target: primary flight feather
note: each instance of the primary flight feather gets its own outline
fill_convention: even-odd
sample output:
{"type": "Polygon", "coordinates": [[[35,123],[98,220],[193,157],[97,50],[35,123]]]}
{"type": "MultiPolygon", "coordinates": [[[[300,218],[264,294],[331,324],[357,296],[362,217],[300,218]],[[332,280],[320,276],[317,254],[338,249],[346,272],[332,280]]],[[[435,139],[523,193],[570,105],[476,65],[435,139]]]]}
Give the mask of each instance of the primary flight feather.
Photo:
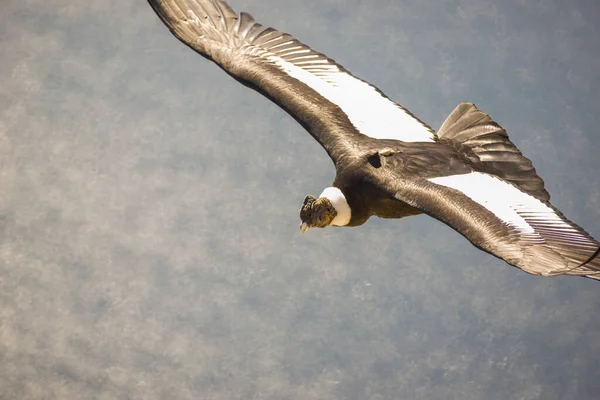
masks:
{"type": "Polygon", "coordinates": [[[148,0],[151,6],[176,37],[203,56],[214,62],[237,80],[265,95],[296,119],[325,149],[335,164],[336,176],[332,186],[325,189],[319,197],[306,196],[300,212],[302,233],[312,227],[361,225],[372,215],[384,218],[398,218],[425,213],[445,223],[463,235],[477,247],[529,273],[546,276],[563,275],[578,275],[600,280],[600,244],[581,228],[564,217],[549,201],[550,197],[532,164],[509,139],[504,129],[471,103],[460,103],[436,132],[401,106],[391,100],[375,87],[357,77],[328,57],[311,49],[288,34],[263,26],[247,13],[238,14],[223,0],[148,0]]]}

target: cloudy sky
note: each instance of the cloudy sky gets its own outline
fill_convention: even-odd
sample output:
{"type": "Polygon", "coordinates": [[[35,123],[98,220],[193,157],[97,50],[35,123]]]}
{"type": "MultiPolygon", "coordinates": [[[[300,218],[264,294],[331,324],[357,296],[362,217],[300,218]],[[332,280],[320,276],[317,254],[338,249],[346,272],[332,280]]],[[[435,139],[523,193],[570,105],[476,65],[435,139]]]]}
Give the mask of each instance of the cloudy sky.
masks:
{"type": "MultiPolygon", "coordinates": [[[[594,399],[600,391],[600,282],[574,277],[543,278],[530,276],[476,249],[451,229],[424,215],[397,221],[372,220],[362,227],[313,230],[300,236],[298,210],[306,193],[317,194],[333,180],[334,169],[326,154],[299,125],[273,104],[238,83],[173,38],[145,1],[3,0],[0,25],[0,399],[472,399],[594,399]]],[[[289,32],[373,84],[435,128],[460,101],[473,101],[503,126],[544,178],[556,207],[600,239],[600,24],[600,7],[596,0],[445,0],[345,0],[231,0],[234,9],[250,11],[261,23],[289,32]]]]}

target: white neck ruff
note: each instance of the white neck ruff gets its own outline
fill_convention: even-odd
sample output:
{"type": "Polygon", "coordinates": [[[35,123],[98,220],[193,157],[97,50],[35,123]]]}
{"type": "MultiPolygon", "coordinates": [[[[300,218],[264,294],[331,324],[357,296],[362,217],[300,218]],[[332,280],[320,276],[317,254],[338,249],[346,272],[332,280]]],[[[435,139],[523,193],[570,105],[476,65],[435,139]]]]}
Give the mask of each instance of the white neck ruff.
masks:
{"type": "Polygon", "coordinates": [[[344,195],[341,190],[335,187],[328,187],[320,194],[319,198],[327,198],[331,203],[335,209],[337,213],[336,217],[332,221],[330,225],[339,226],[343,226],[347,225],[350,221],[351,217],[351,210],[349,205],[344,195]]]}

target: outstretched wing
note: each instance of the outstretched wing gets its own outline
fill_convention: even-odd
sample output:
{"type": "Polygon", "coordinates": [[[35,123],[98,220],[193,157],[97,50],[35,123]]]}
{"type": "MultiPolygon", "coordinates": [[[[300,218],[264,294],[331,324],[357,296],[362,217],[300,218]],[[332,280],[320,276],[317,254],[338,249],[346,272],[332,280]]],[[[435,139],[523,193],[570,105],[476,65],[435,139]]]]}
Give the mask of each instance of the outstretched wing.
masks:
{"type": "Polygon", "coordinates": [[[408,142],[421,141],[435,141],[434,131],[403,108],[389,99],[379,90],[366,82],[355,77],[333,60],[301,43],[288,34],[260,25],[247,13],[236,14],[226,2],[221,0],[148,0],[161,19],[181,41],[205,57],[213,61],[239,81],[257,90],[275,102],[305,127],[335,160],[353,140],[352,136],[361,134],[376,138],[395,139],[408,142]]]}
{"type": "Polygon", "coordinates": [[[564,274],[571,275],[582,275],[600,280],[600,260],[598,256],[600,244],[581,228],[570,221],[548,202],[544,202],[522,191],[515,186],[497,177],[479,172],[417,180],[400,188],[395,193],[396,198],[416,208],[445,223],[463,235],[478,247],[529,273],[547,276],[564,274]]]}
{"type": "Polygon", "coordinates": [[[548,202],[549,197],[532,165],[509,140],[504,129],[471,104],[460,104],[440,130],[440,143],[429,149],[422,145],[420,150],[409,147],[404,151],[386,158],[375,171],[378,187],[385,188],[390,197],[412,206],[445,223],[463,235],[476,246],[530,273],[548,276],[563,274],[585,276],[600,280],[600,244],[581,228],[570,221],[548,202]],[[443,158],[435,162],[427,161],[435,156],[443,158]],[[428,168],[420,166],[423,161],[427,162],[428,168]]]}

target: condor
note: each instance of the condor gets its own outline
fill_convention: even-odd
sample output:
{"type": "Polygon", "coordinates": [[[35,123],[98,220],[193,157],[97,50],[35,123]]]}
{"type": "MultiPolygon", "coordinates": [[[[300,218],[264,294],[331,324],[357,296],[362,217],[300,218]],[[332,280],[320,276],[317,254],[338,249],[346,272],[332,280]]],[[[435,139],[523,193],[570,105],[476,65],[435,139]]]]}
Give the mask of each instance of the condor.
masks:
{"type": "Polygon", "coordinates": [[[335,164],[336,176],[331,187],[326,188],[318,198],[306,196],[300,212],[302,233],[313,227],[362,225],[370,216],[397,218],[425,213],[452,227],[479,248],[529,273],[547,276],[566,274],[600,279],[600,244],[582,229],[563,216],[549,201],[550,197],[532,164],[509,139],[505,130],[471,103],[460,103],[437,132],[387,97],[377,88],[356,77],[333,60],[301,43],[288,34],[263,26],[247,13],[238,14],[223,0],[148,0],[156,13],[178,39],[220,67],[237,80],[268,97],[298,121],[325,149],[335,164]]]}

